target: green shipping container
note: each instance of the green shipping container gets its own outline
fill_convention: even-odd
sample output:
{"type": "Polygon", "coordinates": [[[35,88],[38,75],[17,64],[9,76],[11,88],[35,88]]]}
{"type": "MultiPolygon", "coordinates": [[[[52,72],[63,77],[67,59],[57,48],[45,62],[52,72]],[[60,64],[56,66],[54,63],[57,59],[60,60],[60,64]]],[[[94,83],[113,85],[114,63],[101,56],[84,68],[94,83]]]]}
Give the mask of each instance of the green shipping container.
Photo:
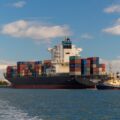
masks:
{"type": "Polygon", "coordinates": [[[70,56],[70,58],[68,59],[73,60],[80,59],[80,56],[70,56]]]}

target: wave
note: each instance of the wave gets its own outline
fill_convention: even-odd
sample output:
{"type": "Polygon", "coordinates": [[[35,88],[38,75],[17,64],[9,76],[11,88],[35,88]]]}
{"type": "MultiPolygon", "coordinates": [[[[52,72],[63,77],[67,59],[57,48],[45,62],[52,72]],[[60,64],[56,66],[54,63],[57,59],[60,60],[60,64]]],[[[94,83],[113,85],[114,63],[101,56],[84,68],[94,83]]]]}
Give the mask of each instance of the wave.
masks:
{"type": "Polygon", "coordinates": [[[30,117],[28,114],[21,110],[16,108],[17,107],[11,106],[10,107],[9,102],[0,100],[0,120],[42,120],[44,119],[37,117],[39,116],[30,117]]]}

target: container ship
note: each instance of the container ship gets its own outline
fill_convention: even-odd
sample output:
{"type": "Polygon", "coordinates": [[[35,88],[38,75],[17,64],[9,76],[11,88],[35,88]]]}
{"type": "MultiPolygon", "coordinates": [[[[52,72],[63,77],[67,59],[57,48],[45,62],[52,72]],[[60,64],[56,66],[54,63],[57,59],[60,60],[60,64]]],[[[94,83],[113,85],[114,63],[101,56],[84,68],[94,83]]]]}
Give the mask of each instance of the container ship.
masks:
{"type": "Polygon", "coordinates": [[[74,45],[73,45],[71,40],[69,38],[65,38],[60,44],[56,45],[52,48],[48,48],[48,52],[49,51],[51,55],[51,59],[50,60],[36,61],[19,61],[16,66],[8,66],[6,70],[5,77],[11,84],[12,88],[32,88],[51,89],[80,89],[91,88],[95,88],[96,84],[101,78],[105,76],[105,64],[100,64],[99,61],[99,57],[95,57],[83,58],[80,55],[82,48],[78,48],[74,45]]]}

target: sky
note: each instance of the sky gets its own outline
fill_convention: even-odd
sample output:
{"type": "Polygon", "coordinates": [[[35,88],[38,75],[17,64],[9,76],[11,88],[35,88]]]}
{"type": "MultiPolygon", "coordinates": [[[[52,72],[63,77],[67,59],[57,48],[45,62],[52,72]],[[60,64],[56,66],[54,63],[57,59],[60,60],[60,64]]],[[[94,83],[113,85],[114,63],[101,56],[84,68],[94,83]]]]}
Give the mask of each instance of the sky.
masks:
{"type": "Polygon", "coordinates": [[[50,58],[50,54],[47,50],[48,47],[52,47],[56,44],[60,43],[66,36],[70,37],[73,43],[77,45],[77,47],[81,47],[83,50],[80,56],[84,57],[99,56],[102,62],[105,62],[106,64],[111,63],[115,69],[119,70],[120,66],[120,0],[99,0],[101,1],[95,0],[0,0],[0,70],[3,71],[7,65],[11,65],[16,63],[18,61],[42,60],[50,58]]]}

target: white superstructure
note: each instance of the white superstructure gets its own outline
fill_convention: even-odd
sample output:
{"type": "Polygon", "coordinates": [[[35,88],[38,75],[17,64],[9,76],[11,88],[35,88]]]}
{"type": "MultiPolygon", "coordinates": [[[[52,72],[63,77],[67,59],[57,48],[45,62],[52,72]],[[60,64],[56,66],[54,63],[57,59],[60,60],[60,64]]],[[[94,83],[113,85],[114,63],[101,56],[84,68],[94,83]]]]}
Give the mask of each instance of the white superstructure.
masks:
{"type": "Polygon", "coordinates": [[[56,73],[68,73],[69,71],[69,57],[72,56],[80,56],[80,52],[82,51],[82,48],[78,48],[74,45],[72,45],[72,43],[69,38],[67,38],[63,41],[62,42],[62,43],[53,47],[54,48],[49,48],[48,50],[51,54],[51,59],[53,66],[53,67],[54,68],[50,69],[56,73]]]}

